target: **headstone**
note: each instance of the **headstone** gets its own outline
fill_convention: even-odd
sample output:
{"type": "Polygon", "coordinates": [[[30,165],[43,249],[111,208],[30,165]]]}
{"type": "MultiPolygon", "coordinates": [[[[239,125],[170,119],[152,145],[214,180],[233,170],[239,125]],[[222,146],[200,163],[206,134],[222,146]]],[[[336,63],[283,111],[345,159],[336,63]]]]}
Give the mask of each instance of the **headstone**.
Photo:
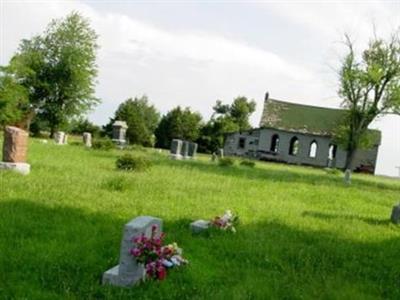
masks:
{"type": "Polygon", "coordinates": [[[183,141],[182,144],[181,150],[181,154],[182,158],[187,159],[189,158],[189,142],[187,141],[183,141]]]}
{"type": "Polygon", "coordinates": [[[224,152],[223,148],[219,148],[221,149],[218,149],[218,158],[224,158],[224,152]]]}
{"type": "Polygon", "coordinates": [[[214,152],[213,152],[211,157],[211,161],[214,162],[216,161],[217,157],[216,153],[214,152]]]}
{"type": "Polygon", "coordinates": [[[61,131],[57,132],[56,132],[54,136],[55,142],[58,145],[63,145],[64,143],[64,141],[65,133],[61,131]]]}
{"type": "Polygon", "coordinates": [[[113,136],[112,140],[118,144],[121,145],[125,145],[126,143],[126,132],[128,128],[127,123],[123,121],[115,121],[113,124],[113,136]]]}
{"type": "Polygon", "coordinates": [[[392,210],[391,219],[392,223],[396,224],[400,224],[400,204],[399,204],[395,206],[394,205],[392,210]]]}
{"type": "Polygon", "coordinates": [[[210,222],[208,221],[202,220],[198,220],[193,222],[190,224],[191,231],[194,233],[199,233],[203,231],[208,229],[210,225],[210,222]]]}
{"type": "Polygon", "coordinates": [[[64,146],[65,145],[68,144],[68,135],[66,134],[64,134],[63,141],[64,146]]]}
{"type": "Polygon", "coordinates": [[[193,142],[190,142],[189,145],[189,156],[191,159],[195,159],[197,154],[197,152],[198,144],[193,142]]]}
{"type": "Polygon", "coordinates": [[[182,158],[181,154],[182,144],[182,140],[177,139],[173,139],[171,143],[171,148],[170,152],[171,158],[176,159],[180,159],[182,158]]]}
{"type": "Polygon", "coordinates": [[[91,146],[92,148],[92,137],[91,133],[87,132],[84,132],[83,135],[83,142],[85,146],[90,148],[91,146]]]}
{"type": "Polygon", "coordinates": [[[103,284],[107,284],[126,287],[131,286],[145,278],[145,269],[143,265],[136,262],[135,258],[130,254],[130,250],[135,247],[133,240],[134,238],[143,234],[148,237],[151,237],[152,227],[155,224],[158,228],[158,232],[161,233],[162,229],[162,221],[161,219],[148,216],[139,216],[125,225],[123,232],[123,236],[121,244],[119,264],[105,272],[102,279],[103,284]]]}
{"type": "Polygon", "coordinates": [[[27,156],[28,142],[28,136],[29,136],[27,132],[19,128],[11,126],[6,126],[4,131],[3,152],[3,160],[0,164],[0,169],[14,170],[23,174],[28,174],[30,171],[30,165],[26,163],[27,156]]]}
{"type": "Polygon", "coordinates": [[[344,182],[348,185],[352,184],[351,183],[351,171],[350,169],[346,169],[345,172],[344,178],[344,182]]]}

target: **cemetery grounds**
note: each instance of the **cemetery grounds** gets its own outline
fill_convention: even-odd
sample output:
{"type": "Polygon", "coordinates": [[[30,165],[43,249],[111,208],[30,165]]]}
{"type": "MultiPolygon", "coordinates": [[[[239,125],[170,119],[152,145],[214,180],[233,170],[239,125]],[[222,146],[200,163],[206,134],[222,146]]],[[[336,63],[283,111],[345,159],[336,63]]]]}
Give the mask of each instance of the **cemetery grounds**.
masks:
{"type": "Polygon", "coordinates": [[[51,142],[44,144],[37,139],[30,139],[29,160],[32,170],[29,176],[0,171],[0,299],[7,299],[165,299],[400,299],[400,228],[389,222],[392,206],[400,201],[400,180],[354,174],[351,187],[344,186],[342,175],[329,174],[319,169],[258,162],[254,168],[237,165],[230,167],[221,167],[211,162],[209,156],[200,156],[197,161],[175,161],[169,159],[167,151],[160,153],[152,149],[136,148],[128,150],[101,151],[84,148],[81,142],[72,141],[71,145],[58,146],[51,142]],[[123,224],[140,215],[149,215],[163,219],[167,242],[177,242],[190,262],[186,267],[170,270],[165,281],[148,281],[130,289],[100,285],[102,273],[118,263],[123,224]],[[228,209],[233,210],[241,218],[236,234],[215,232],[193,236],[189,229],[190,222],[199,219],[211,219],[228,209]],[[153,161],[153,167],[148,172],[125,172],[115,170],[115,159],[124,152],[147,156],[153,161]]]}

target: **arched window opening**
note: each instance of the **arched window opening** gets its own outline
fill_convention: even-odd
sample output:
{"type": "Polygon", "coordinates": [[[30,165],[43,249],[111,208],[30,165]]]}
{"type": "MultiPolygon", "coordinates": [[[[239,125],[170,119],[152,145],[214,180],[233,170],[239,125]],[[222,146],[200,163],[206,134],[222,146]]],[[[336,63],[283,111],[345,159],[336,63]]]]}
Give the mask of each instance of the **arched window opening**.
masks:
{"type": "Polygon", "coordinates": [[[270,151],[277,153],[279,148],[279,135],[276,134],[272,136],[271,143],[270,151]]]}
{"type": "Polygon", "coordinates": [[[289,156],[290,155],[296,156],[298,154],[299,148],[299,141],[297,137],[293,137],[290,142],[289,152],[289,156]]]}
{"type": "Polygon", "coordinates": [[[329,152],[328,156],[329,160],[334,160],[332,159],[336,158],[337,146],[333,144],[330,144],[329,148],[329,152]]]}
{"type": "Polygon", "coordinates": [[[316,141],[314,139],[310,145],[309,153],[309,157],[311,158],[315,158],[317,156],[317,152],[318,146],[316,141]]]}

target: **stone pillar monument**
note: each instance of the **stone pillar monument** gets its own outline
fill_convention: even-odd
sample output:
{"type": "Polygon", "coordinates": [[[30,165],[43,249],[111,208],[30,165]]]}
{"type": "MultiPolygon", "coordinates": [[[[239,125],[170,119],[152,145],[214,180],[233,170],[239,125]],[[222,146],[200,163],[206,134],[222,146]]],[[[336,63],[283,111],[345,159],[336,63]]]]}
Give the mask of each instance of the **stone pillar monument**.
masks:
{"type": "Polygon", "coordinates": [[[183,159],[189,159],[189,143],[188,141],[184,141],[182,142],[181,155],[183,159]]]}
{"type": "Polygon", "coordinates": [[[19,128],[11,126],[6,126],[4,131],[3,154],[3,160],[0,164],[0,169],[7,169],[14,170],[23,174],[29,174],[30,170],[30,165],[26,163],[27,158],[28,140],[28,136],[29,136],[27,132],[19,128]]]}
{"type": "Polygon", "coordinates": [[[126,132],[128,128],[126,122],[122,121],[115,121],[113,124],[113,129],[112,140],[119,145],[125,145],[126,143],[126,132]]]}
{"type": "Polygon", "coordinates": [[[87,132],[84,132],[83,135],[83,142],[85,146],[89,148],[92,147],[92,137],[91,133],[87,132]]]}
{"type": "Polygon", "coordinates": [[[65,136],[65,132],[59,131],[55,133],[54,138],[56,144],[58,145],[62,145],[64,144],[65,136]]]}
{"type": "Polygon", "coordinates": [[[171,143],[171,147],[170,154],[172,159],[181,159],[182,157],[181,153],[182,145],[182,140],[177,139],[173,139],[171,143]]]}

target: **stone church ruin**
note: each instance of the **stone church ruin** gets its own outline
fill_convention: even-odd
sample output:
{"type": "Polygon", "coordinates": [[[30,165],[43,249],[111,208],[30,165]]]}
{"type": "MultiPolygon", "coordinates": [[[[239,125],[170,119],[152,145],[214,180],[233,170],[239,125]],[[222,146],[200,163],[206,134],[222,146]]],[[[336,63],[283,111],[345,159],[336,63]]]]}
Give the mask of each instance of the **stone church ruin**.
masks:
{"type": "MultiPolygon", "coordinates": [[[[241,132],[229,133],[226,137],[224,148],[224,154],[252,158],[261,160],[303,165],[344,169],[346,161],[346,151],[337,145],[333,138],[333,133],[345,115],[346,111],[342,109],[336,109],[297,104],[269,98],[268,92],[265,97],[264,108],[261,118],[259,128],[241,132]]],[[[369,129],[368,137],[372,146],[367,149],[357,149],[353,163],[353,170],[361,172],[374,173],[375,169],[378,151],[381,139],[381,131],[369,129]]]]}

